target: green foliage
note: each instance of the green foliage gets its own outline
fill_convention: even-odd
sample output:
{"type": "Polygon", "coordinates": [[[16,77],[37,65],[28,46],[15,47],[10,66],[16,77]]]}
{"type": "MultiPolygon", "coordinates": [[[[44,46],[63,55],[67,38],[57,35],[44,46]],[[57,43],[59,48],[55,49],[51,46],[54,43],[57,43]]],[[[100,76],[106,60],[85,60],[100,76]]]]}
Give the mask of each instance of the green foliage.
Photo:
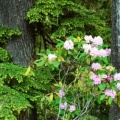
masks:
{"type": "Polygon", "coordinates": [[[34,101],[37,105],[37,99],[44,93],[42,92],[50,89],[50,85],[49,83],[51,78],[50,76],[50,72],[46,70],[44,70],[44,73],[41,69],[35,70],[31,69],[28,75],[26,77],[25,73],[27,69],[26,67],[22,67],[11,63],[0,63],[0,105],[1,103],[0,110],[0,119],[4,119],[5,120],[9,119],[13,120],[17,120],[16,116],[22,111],[27,109],[33,107],[30,101],[34,101]]]}
{"type": "Polygon", "coordinates": [[[9,39],[13,36],[18,36],[22,34],[20,30],[13,28],[9,28],[1,26],[0,27],[0,43],[6,43],[8,39],[9,39]]]}
{"type": "Polygon", "coordinates": [[[29,19],[30,23],[41,23],[41,26],[40,26],[47,34],[51,36],[51,38],[60,38],[66,36],[72,35],[77,36],[83,36],[86,34],[98,35],[103,36],[106,38],[110,38],[110,23],[109,25],[110,19],[110,2],[107,1],[109,0],[99,1],[101,0],[96,0],[95,2],[88,0],[79,0],[81,1],[75,0],[59,0],[61,1],[55,0],[37,0],[37,1],[33,8],[28,12],[27,17],[29,19]]]}
{"type": "Polygon", "coordinates": [[[9,61],[11,57],[9,53],[4,49],[0,47],[0,62],[4,62],[9,61]]]}

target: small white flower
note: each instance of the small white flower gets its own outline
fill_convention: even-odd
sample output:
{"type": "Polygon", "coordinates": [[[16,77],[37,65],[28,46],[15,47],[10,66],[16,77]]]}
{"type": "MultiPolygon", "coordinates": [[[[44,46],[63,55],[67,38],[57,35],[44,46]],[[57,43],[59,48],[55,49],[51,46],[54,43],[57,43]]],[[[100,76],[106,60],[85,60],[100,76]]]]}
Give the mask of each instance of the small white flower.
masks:
{"type": "Polygon", "coordinates": [[[57,57],[57,56],[53,54],[49,54],[48,57],[49,62],[50,61],[54,61],[57,57]]]}
{"type": "Polygon", "coordinates": [[[72,49],[70,50],[74,49],[74,42],[73,44],[72,40],[66,40],[64,44],[64,48],[67,50],[69,50],[72,49]]]}

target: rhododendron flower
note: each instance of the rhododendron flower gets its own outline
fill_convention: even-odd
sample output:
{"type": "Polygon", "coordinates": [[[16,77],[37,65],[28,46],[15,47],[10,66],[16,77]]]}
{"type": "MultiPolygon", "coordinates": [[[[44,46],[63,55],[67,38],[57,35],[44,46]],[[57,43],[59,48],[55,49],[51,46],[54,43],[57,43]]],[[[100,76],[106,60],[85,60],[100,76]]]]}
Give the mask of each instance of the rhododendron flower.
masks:
{"type": "Polygon", "coordinates": [[[101,78],[106,79],[108,76],[106,74],[102,74],[101,77],[101,78]]]}
{"type": "Polygon", "coordinates": [[[74,42],[73,44],[72,40],[66,40],[64,44],[64,48],[67,50],[69,50],[72,49],[70,50],[74,49],[74,42]]]}
{"type": "Polygon", "coordinates": [[[66,109],[67,107],[67,102],[63,103],[61,103],[60,106],[61,109],[66,109]]]}
{"type": "Polygon", "coordinates": [[[107,56],[111,55],[111,49],[106,48],[105,50],[107,55],[107,56]]]}
{"type": "Polygon", "coordinates": [[[84,40],[85,38],[86,43],[91,43],[89,42],[93,40],[93,39],[91,35],[85,35],[84,40]]]}
{"type": "Polygon", "coordinates": [[[84,44],[83,47],[85,52],[88,53],[91,49],[91,45],[89,44],[84,44]]]}
{"type": "Polygon", "coordinates": [[[98,56],[98,48],[94,47],[92,49],[91,47],[90,54],[91,56],[96,57],[98,56]]]}
{"type": "Polygon", "coordinates": [[[59,90],[59,97],[61,98],[65,96],[65,94],[63,90],[59,90]]]}
{"type": "Polygon", "coordinates": [[[116,73],[114,76],[114,81],[120,80],[120,73],[116,73]]]}
{"type": "Polygon", "coordinates": [[[76,107],[73,105],[71,105],[69,109],[70,112],[72,112],[76,110],[76,107]]]}
{"type": "Polygon", "coordinates": [[[94,81],[94,85],[96,85],[101,84],[101,80],[98,75],[97,75],[93,73],[92,74],[90,78],[94,81]]]}
{"type": "Polygon", "coordinates": [[[105,91],[105,95],[110,96],[108,97],[115,98],[116,96],[116,92],[117,91],[113,90],[106,89],[105,91]]]}
{"type": "Polygon", "coordinates": [[[53,54],[49,54],[48,57],[49,62],[50,61],[54,61],[57,57],[57,56],[53,54]]]}
{"type": "Polygon", "coordinates": [[[98,36],[94,38],[92,42],[94,43],[92,44],[98,45],[102,45],[103,43],[103,39],[99,36],[98,36]]]}
{"type": "Polygon", "coordinates": [[[102,49],[101,48],[98,52],[98,56],[102,57],[106,57],[107,55],[107,54],[106,50],[102,49]]]}
{"type": "Polygon", "coordinates": [[[116,87],[120,90],[120,82],[119,84],[118,82],[116,87]]]}
{"type": "Polygon", "coordinates": [[[91,66],[94,71],[101,69],[101,65],[98,63],[92,63],[92,66],[91,66]]]}
{"type": "Polygon", "coordinates": [[[109,81],[113,79],[112,78],[111,76],[107,76],[107,80],[109,81]]]}
{"type": "Polygon", "coordinates": [[[94,80],[94,85],[98,85],[101,84],[101,79],[98,77],[97,76],[94,80]]]}

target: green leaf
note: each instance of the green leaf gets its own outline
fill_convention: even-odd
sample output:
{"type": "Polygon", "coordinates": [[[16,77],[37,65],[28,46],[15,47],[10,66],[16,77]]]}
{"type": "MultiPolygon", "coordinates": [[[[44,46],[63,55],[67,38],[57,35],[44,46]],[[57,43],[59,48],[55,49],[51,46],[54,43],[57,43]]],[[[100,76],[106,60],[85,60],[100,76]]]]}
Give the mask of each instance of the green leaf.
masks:
{"type": "Polygon", "coordinates": [[[108,102],[111,106],[112,103],[112,99],[113,98],[109,97],[108,102]]]}
{"type": "Polygon", "coordinates": [[[53,61],[53,63],[54,67],[58,68],[59,64],[59,62],[57,61],[53,61]]]}
{"type": "Polygon", "coordinates": [[[100,90],[105,90],[106,85],[107,84],[103,83],[99,85],[98,86],[100,90]]]}
{"type": "Polygon", "coordinates": [[[100,100],[103,101],[105,99],[106,95],[104,94],[100,96],[100,100]]]}
{"type": "Polygon", "coordinates": [[[35,64],[38,66],[39,67],[43,66],[45,62],[43,61],[40,62],[35,64]]]}

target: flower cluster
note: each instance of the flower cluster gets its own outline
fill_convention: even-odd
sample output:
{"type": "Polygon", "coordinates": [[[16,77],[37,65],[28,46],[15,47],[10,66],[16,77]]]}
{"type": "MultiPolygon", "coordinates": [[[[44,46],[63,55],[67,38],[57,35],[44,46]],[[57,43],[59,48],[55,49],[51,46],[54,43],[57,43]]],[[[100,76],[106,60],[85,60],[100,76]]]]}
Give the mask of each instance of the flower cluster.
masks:
{"type": "Polygon", "coordinates": [[[116,92],[117,91],[113,90],[106,89],[105,91],[105,95],[112,97],[110,98],[115,98],[116,96],[116,92]]]}
{"type": "Polygon", "coordinates": [[[72,40],[66,40],[64,44],[64,48],[67,50],[71,50],[74,49],[74,42],[73,44],[72,40]]]}
{"type": "Polygon", "coordinates": [[[54,61],[57,57],[57,56],[53,54],[49,54],[48,57],[49,62],[50,61],[54,61]]]}
{"type": "MultiPolygon", "coordinates": [[[[60,103],[60,109],[62,109],[66,110],[68,106],[67,102],[63,102],[65,103],[60,103]]],[[[70,105],[70,108],[67,110],[70,112],[72,112],[76,110],[76,107],[74,105],[70,105]]],[[[64,91],[63,90],[59,90],[59,93],[58,94],[60,98],[64,97],[65,95],[64,91]]]]}
{"type": "Polygon", "coordinates": [[[111,49],[98,49],[98,45],[99,46],[103,44],[103,39],[99,36],[92,38],[91,34],[90,36],[88,36],[86,35],[84,38],[86,42],[87,43],[83,45],[84,52],[87,54],[89,54],[94,57],[99,57],[97,56],[101,57],[105,57],[110,55],[111,53],[111,49]]]}
{"type": "Polygon", "coordinates": [[[115,81],[120,80],[120,73],[116,73],[114,76],[114,79],[115,81]]]}
{"type": "Polygon", "coordinates": [[[92,69],[95,71],[101,69],[101,65],[98,63],[92,63],[92,69]]]}
{"type": "Polygon", "coordinates": [[[101,80],[99,76],[93,73],[92,72],[91,79],[95,82],[92,82],[96,85],[101,84],[101,80]]]}

